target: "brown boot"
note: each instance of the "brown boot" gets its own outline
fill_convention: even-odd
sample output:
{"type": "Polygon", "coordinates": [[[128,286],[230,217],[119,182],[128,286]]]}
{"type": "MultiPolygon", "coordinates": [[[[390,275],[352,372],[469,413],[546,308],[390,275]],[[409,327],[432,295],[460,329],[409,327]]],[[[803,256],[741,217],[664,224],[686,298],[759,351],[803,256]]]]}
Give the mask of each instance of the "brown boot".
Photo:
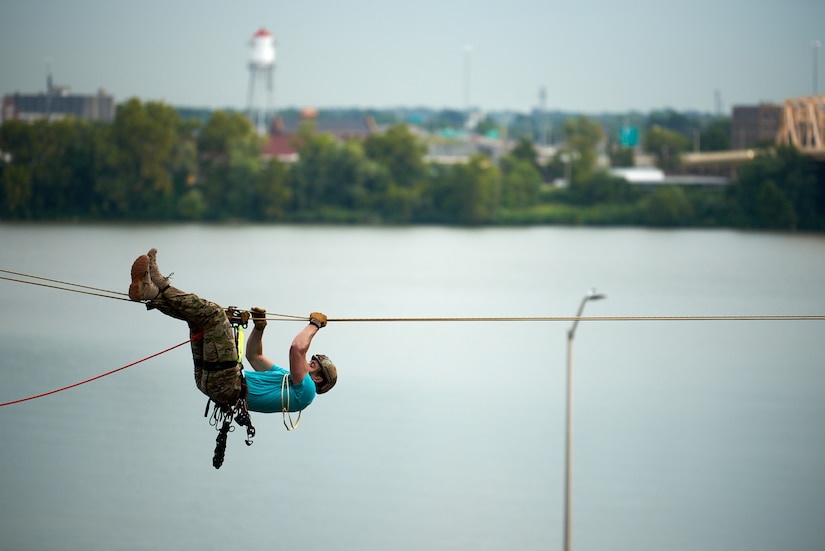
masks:
{"type": "Polygon", "coordinates": [[[170,280],[162,275],[158,267],[156,257],[158,252],[156,248],[153,248],[148,251],[147,255],[149,260],[148,268],[150,277],[155,286],[157,286],[161,292],[170,286],[170,280]]]}
{"type": "Polygon", "coordinates": [[[131,273],[132,281],[129,288],[129,298],[134,301],[151,300],[157,298],[160,292],[157,286],[152,281],[149,272],[149,257],[146,255],[140,255],[134,262],[131,269],[131,273]]]}

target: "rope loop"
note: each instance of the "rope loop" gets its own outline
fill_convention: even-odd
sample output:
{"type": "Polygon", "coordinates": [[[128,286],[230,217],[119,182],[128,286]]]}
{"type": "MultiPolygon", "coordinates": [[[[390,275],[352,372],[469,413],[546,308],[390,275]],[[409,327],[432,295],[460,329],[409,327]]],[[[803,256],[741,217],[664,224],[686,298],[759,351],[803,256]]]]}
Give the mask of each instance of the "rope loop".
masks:
{"type": "Polygon", "coordinates": [[[290,374],[286,373],[283,378],[281,386],[282,416],[284,425],[288,432],[296,429],[300,423],[302,411],[298,411],[298,416],[294,423],[289,410],[290,399],[289,390],[289,380],[290,374]]]}

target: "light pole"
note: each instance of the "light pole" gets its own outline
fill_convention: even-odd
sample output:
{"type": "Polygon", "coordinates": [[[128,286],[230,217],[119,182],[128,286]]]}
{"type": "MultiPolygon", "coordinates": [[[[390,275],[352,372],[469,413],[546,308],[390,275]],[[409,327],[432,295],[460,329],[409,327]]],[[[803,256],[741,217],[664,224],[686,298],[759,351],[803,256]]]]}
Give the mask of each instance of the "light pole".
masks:
{"type": "Polygon", "coordinates": [[[562,153],[560,158],[562,162],[565,166],[565,187],[570,188],[572,187],[572,163],[579,159],[580,155],[576,150],[571,152],[566,152],[562,153]]]}
{"type": "Polygon", "coordinates": [[[473,52],[473,45],[463,45],[464,61],[464,95],[465,129],[469,131],[470,119],[470,103],[471,67],[470,63],[471,61],[471,55],[473,52]]]}
{"type": "Polygon", "coordinates": [[[572,504],[571,500],[572,488],[572,428],[573,410],[572,406],[573,390],[573,344],[575,332],[586,303],[591,300],[599,300],[607,297],[603,294],[596,293],[593,289],[582,298],[575,320],[568,331],[567,346],[567,380],[566,401],[567,405],[566,418],[566,443],[565,476],[564,531],[564,551],[572,551],[572,517],[571,512],[572,504]]]}
{"type": "Polygon", "coordinates": [[[812,48],[813,56],[813,95],[818,95],[818,51],[821,46],[820,40],[813,40],[811,44],[812,48]]]}
{"type": "Polygon", "coordinates": [[[561,154],[561,159],[564,165],[564,173],[565,177],[564,179],[566,188],[570,188],[571,170],[570,165],[571,159],[569,154],[565,153],[561,154]]]}

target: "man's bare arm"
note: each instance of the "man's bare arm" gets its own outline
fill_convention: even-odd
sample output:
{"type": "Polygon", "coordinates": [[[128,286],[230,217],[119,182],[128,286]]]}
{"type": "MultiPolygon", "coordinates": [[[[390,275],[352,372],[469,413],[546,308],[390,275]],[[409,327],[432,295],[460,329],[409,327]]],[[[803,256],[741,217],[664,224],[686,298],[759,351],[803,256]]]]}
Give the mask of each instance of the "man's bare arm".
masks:
{"type": "Polygon", "coordinates": [[[316,325],[310,324],[297,334],[291,343],[289,351],[290,373],[290,378],[293,384],[299,385],[309,371],[309,364],[306,357],[313,337],[316,335],[319,329],[316,325]]]}
{"type": "Polygon", "coordinates": [[[246,358],[255,371],[267,371],[271,369],[273,364],[263,353],[262,337],[266,326],[265,312],[262,308],[254,307],[252,313],[254,324],[253,328],[246,340],[246,358]]]}

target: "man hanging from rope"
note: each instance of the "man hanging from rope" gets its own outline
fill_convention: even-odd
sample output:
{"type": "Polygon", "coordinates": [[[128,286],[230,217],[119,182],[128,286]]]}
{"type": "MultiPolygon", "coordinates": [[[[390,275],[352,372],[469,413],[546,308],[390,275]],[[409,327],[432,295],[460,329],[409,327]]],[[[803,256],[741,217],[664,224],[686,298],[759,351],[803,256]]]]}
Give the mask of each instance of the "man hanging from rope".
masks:
{"type": "Polygon", "coordinates": [[[263,354],[262,335],[267,324],[264,309],[256,307],[251,311],[254,327],[248,336],[246,357],[255,371],[242,371],[233,329],[226,312],[221,306],[171,286],[169,279],[161,274],[156,261],[157,250],[153,247],[147,254],[139,256],[132,265],[129,293],[130,300],[145,302],[148,309],[156,309],[168,316],[186,321],[189,325],[195,380],[198,389],[220,406],[231,409],[240,403],[250,411],[267,413],[278,412],[299,412],[311,404],[316,395],[328,392],[337,383],[337,369],[326,355],[316,354],[307,362],[307,355],[313,338],[321,328],[326,327],[327,318],[324,314],[315,312],[310,315],[309,324],[294,337],[289,350],[289,371],[277,366],[263,354]],[[202,339],[193,338],[202,333],[202,339]]]}

